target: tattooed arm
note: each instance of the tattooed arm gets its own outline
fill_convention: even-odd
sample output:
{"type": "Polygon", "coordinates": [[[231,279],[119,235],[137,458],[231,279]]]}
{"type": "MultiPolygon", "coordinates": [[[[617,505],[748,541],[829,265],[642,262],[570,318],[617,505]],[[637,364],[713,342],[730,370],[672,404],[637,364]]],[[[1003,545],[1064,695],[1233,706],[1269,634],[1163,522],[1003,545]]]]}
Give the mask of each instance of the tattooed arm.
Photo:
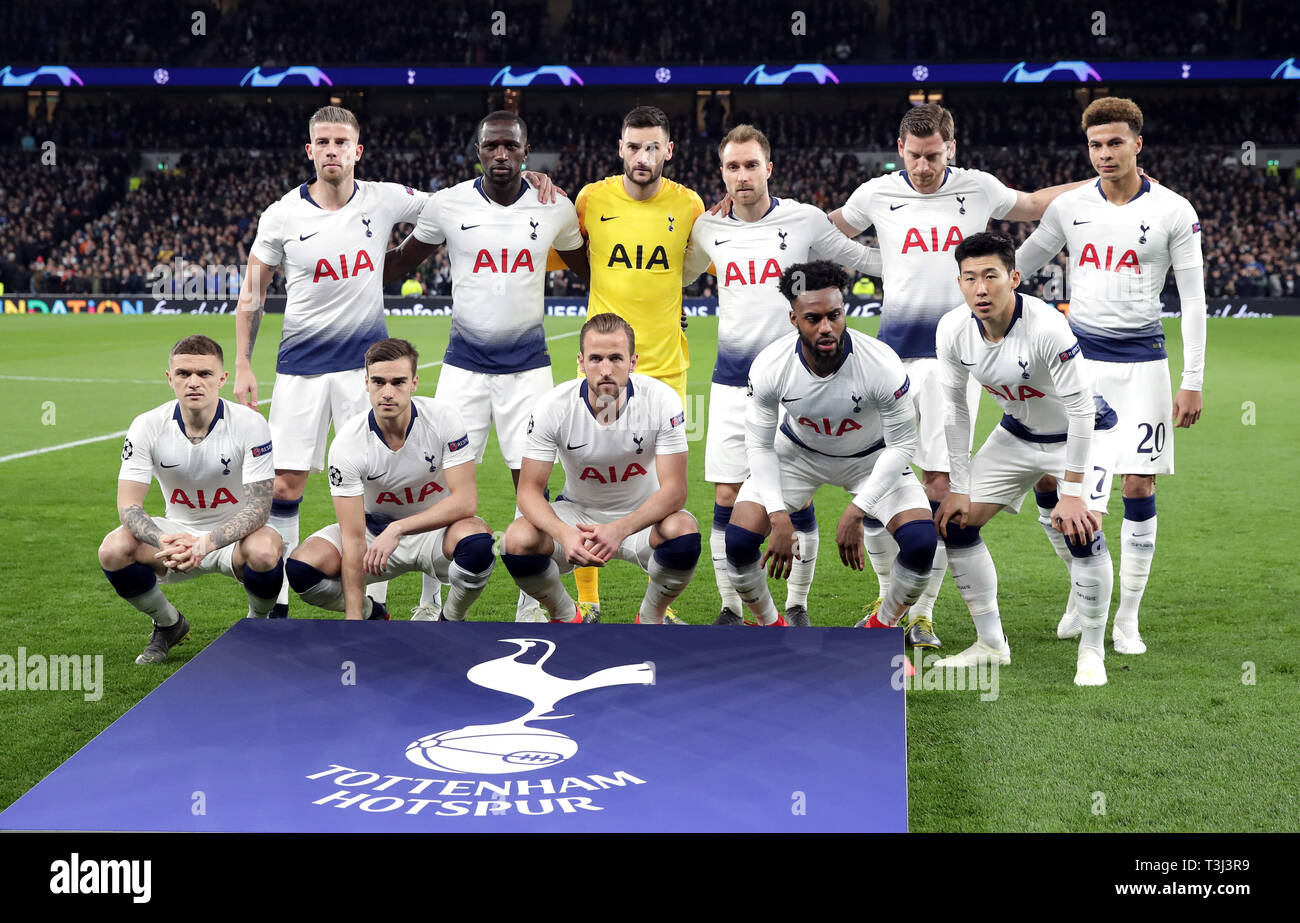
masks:
{"type": "Polygon", "coordinates": [[[119,480],[117,503],[120,521],[138,541],[160,549],[162,542],[162,532],[142,507],[149,489],[150,484],[127,480],[119,480]]]}
{"type": "Polygon", "coordinates": [[[224,521],[209,533],[212,549],[220,548],[242,539],[268,523],[274,480],[269,478],[246,485],[247,496],[244,504],[244,508],[224,521]]]}
{"type": "Polygon", "coordinates": [[[264,309],[266,294],[273,277],[275,268],[264,263],[256,257],[250,256],[239,296],[236,313],[236,366],[235,399],[253,409],[257,409],[257,380],[251,368],[252,354],[264,309]]]}

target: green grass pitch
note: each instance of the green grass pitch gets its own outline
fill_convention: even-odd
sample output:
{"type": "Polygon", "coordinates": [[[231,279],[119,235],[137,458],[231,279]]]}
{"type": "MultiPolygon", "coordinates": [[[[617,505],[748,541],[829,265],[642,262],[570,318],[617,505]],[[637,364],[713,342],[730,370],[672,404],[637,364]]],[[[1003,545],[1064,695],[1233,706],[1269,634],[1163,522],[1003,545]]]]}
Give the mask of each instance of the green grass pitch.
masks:
{"type": "MultiPolygon", "coordinates": [[[[1056,640],[1054,630],[1068,590],[1065,572],[1031,514],[998,517],[983,531],[999,571],[1001,609],[1015,659],[1000,673],[999,698],[983,702],[976,692],[914,690],[908,693],[910,824],[914,831],[1181,831],[1292,830],[1300,828],[1300,709],[1300,630],[1290,611],[1300,594],[1295,568],[1296,531],[1286,526],[1300,490],[1289,471],[1300,415],[1289,388],[1300,319],[1209,321],[1208,388],[1203,419],[1194,429],[1177,433],[1178,475],[1159,481],[1159,545],[1141,619],[1149,654],[1125,658],[1108,650],[1109,686],[1087,690],[1072,686],[1076,643],[1056,640]]],[[[73,691],[0,691],[0,807],[10,804],[245,614],[246,598],[237,584],[213,577],[166,590],[194,626],[191,637],[164,666],[143,669],[132,662],[148,638],[148,621],[117,598],[100,572],[94,553],[102,536],[114,526],[120,436],[18,458],[9,456],[124,431],[135,414],[172,398],[162,376],[170,343],[191,332],[211,334],[233,355],[235,326],[231,316],[70,316],[0,318],[0,459],[0,654],[103,654],[103,698],[90,703],[73,691]]],[[[850,626],[877,592],[873,574],[850,572],[838,562],[833,531],[848,495],[829,487],[816,497],[822,535],[819,567],[809,603],[814,625],[850,626]]],[[[502,530],[514,510],[510,479],[493,442],[479,473],[481,515],[502,530]]],[[[618,563],[601,575],[605,620],[631,621],[645,577],[618,563]]],[[[702,317],[690,322],[692,404],[703,410],[716,343],[716,320],[702,317]]],[[[440,360],[449,327],[447,318],[390,318],[391,333],[414,340],[425,364],[440,360]]],[[[974,640],[973,626],[950,582],[936,605],[936,627],[947,649],[960,650],[974,640]]],[[[692,624],[710,624],[719,607],[709,563],[705,560],[675,609],[692,624]]],[[[708,531],[713,491],[703,480],[703,419],[692,420],[689,507],[708,531]]],[[[517,591],[500,567],[471,618],[511,619],[517,591]]],[[[571,375],[579,319],[548,318],[557,381],[571,375]]],[[[318,474],[311,479],[301,512],[304,537],[333,517],[326,483],[318,474]]],[[[270,390],[279,317],[265,322],[255,366],[264,398],[270,390]]],[[[411,574],[390,585],[389,608],[401,618],[417,600],[420,580],[411,574]]],[[[1118,485],[1107,524],[1118,564],[1118,485]]],[[[439,367],[423,370],[419,393],[433,395],[439,367]]],[[[978,440],[997,418],[991,400],[982,406],[978,440]]],[[[295,616],[334,617],[297,601],[295,616]]],[[[162,501],[155,483],[147,506],[161,513],[162,501]]],[[[852,322],[873,333],[875,320],[852,322]]],[[[1177,321],[1167,330],[1177,350],[1177,321]]]]}

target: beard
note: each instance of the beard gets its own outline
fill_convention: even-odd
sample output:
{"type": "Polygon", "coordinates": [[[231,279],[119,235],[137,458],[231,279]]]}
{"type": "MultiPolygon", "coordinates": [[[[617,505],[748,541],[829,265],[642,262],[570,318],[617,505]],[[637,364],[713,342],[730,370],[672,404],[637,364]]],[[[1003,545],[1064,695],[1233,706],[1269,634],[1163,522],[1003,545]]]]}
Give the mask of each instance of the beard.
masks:
{"type": "Polygon", "coordinates": [[[817,349],[818,338],[807,338],[801,331],[799,335],[801,343],[807,355],[813,357],[809,364],[817,371],[829,371],[837,366],[843,359],[845,348],[846,330],[839,335],[835,350],[830,353],[823,353],[817,349]]]}
{"type": "Polygon", "coordinates": [[[648,179],[640,180],[636,178],[633,168],[629,167],[625,164],[625,175],[628,180],[639,186],[648,186],[659,180],[662,174],[663,168],[663,164],[661,163],[655,167],[650,169],[650,175],[648,179]]]}

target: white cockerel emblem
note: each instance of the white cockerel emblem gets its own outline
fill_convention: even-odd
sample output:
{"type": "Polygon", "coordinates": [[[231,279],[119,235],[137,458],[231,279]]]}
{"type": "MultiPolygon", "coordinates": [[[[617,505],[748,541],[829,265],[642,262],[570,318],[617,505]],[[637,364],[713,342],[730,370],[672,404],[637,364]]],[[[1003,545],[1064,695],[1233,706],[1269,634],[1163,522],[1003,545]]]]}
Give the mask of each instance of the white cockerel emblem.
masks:
{"type": "Polygon", "coordinates": [[[654,685],[656,669],[651,661],[601,669],[581,679],[567,680],[545,672],[545,664],[555,652],[555,643],[545,639],[500,639],[519,648],[513,653],[475,665],[468,670],[465,678],[482,687],[517,696],[532,702],[532,707],[523,715],[511,721],[488,725],[473,725],[421,737],[407,746],[406,755],[413,762],[428,769],[462,773],[514,773],[552,766],[576,755],[578,743],[561,732],[529,726],[528,721],[553,721],[573,716],[569,714],[552,714],[559,701],[584,691],[619,685],[654,685]],[[539,646],[546,651],[534,662],[520,662],[521,656],[539,646]]]}

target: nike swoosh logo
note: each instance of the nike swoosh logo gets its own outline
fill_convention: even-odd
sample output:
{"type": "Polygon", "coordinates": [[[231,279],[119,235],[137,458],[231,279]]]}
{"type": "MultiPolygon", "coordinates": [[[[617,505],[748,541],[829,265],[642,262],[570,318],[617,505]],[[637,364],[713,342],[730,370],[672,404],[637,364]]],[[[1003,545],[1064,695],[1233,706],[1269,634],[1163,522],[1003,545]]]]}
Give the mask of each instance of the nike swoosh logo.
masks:
{"type": "Polygon", "coordinates": [[[160,462],[160,466],[164,468],[171,468],[178,467],[180,463],[177,463],[169,465],[165,463],[160,462]]]}
{"type": "Polygon", "coordinates": [[[1144,537],[1153,534],[1152,532],[1147,532],[1145,533],[1132,533],[1132,537],[1135,538],[1144,537]]]}
{"type": "Polygon", "coordinates": [[[1161,457],[1162,453],[1158,453],[1151,456],[1150,461],[1154,461],[1161,457]]]}
{"type": "Polygon", "coordinates": [[[719,246],[725,243],[729,242],[730,239],[722,240],[720,241],[715,239],[715,246],[719,246]]]}
{"type": "Polygon", "coordinates": [[[890,205],[890,211],[894,211],[900,208],[905,207],[911,203],[905,203],[898,205],[890,205]]]}
{"type": "Polygon", "coordinates": [[[610,220],[614,220],[621,216],[611,216],[607,217],[602,215],[600,217],[600,221],[603,222],[610,220]]]}
{"type": "Polygon", "coordinates": [[[965,366],[972,367],[977,364],[973,362],[966,362],[963,360],[958,360],[965,366]]]}
{"type": "Polygon", "coordinates": [[[300,241],[304,241],[312,237],[317,236],[315,235],[321,232],[313,232],[312,234],[304,235],[300,235],[300,241]]]}
{"type": "Polygon", "coordinates": [[[380,478],[386,475],[386,472],[379,475],[373,476],[367,476],[365,480],[375,480],[380,478]]]}
{"type": "Polygon", "coordinates": [[[584,443],[577,446],[568,445],[566,441],[566,448],[571,451],[583,448],[588,444],[584,443]]]}
{"type": "Polygon", "coordinates": [[[479,227],[481,225],[475,224],[477,225],[469,225],[461,224],[459,228],[463,231],[479,227]]]}
{"type": "Polygon", "coordinates": [[[1080,221],[1076,219],[1072,222],[1076,226],[1083,224],[1091,223],[1091,220],[1085,221],[1080,221]]]}
{"type": "Polygon", "coordinates": [[[803,398],[799,397],[787,398],[784,397],[780,399],[782,403],[788,403],[800,400],[803,398]]]}

